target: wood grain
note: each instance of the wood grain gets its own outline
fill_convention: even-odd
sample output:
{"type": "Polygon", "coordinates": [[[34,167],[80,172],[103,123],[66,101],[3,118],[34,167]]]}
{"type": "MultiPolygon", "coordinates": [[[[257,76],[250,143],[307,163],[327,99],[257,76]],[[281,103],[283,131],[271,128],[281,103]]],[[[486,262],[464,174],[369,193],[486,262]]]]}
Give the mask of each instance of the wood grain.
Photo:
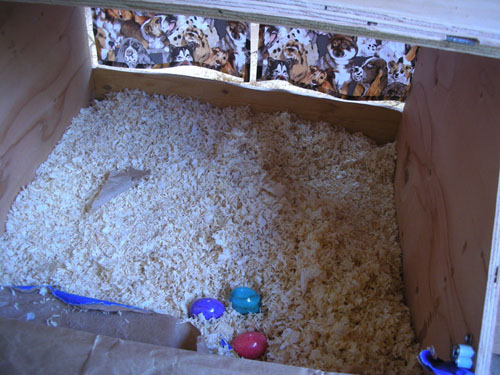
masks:
{"type": "Polygon", "coordinates": [[[121,69],[116,69],[101,67],[93,70],[93,75],[96,97],[101,99],[107,93],[113,91],[120,91],[126,88],[133,89],[140,89],[151,94],[176,95],[183,97],[192,97],[219,107],[236,106],[249,106],[257,112],[275,112],[288,111],[296,114],[303,120],[324,121],[341,126],[352,132],[361,132],[379,143],[384,143],[394,140],[401,117],[401,112],[376,105],[369,105],[332,99],[323,99],[294,94],[281,90],[271,90],[218,81],[209,80],[166,73],[135,73],[121,69]]]}
{"type": "Polygon", "coordinates": [[[89,84],[91,69],[84,19],[83,9],[57,6],[0,3],[0,98],[0,233],[4,232],[4,222],[12,202],[22,186],[30,182],[36,169],[47,157],[73,117],[80,109],[88,104],[90,91],[89,84]]]}
{"type": "Polygon", "coordinates": [[[224,19],[239,19],[262,24],[284,25],[353,35],[368,36],[380,39],[401,41],[412,44],[500,58],[500,3],[496,0],[454,0],[429,1],[411,0],[341,0],[333,2],[329,0],[306,1],[300,0],[275,0],[271,2],[264,0],[240,1],[202,0],[27,0],[27,2],[134,9],[176,14],[196,15],[224,19]],[[471,45],[445,41],[448,35],[477,39],[478,43],[471,45]]]}
{"type": "Polygon", "coordinates": [[[475,370],[478,375],[482,374],[487,375],[494,374],[496,370],[491,368],[492,362],[492,353],[500,354],[500,310],[499,306],[500,298],[500,281],[498,283],[500,263],[500,184],[497,192],[495,221],[492,240],[492,247],[490,259],[490,263],[484,303],[481,333],[481,341],[479,345],[477,356],[478,360],[475,370]]]}
{"type": "MultiPolygon", "coordinates": [[[[395,180],[397,210],[403,254],[404,277],[406,293],[418,339],[424,347],[433,345],[441,358],[449,358],[451,345],[463,342],[466,333],[472,333],[476,350],[480,336],[491,249],[500,161],[500,63],[491,59],[423,48],[419,54],[412,89],[404,110],[402,123],[398,135],[398,162],[395,180]]],[[[495,327],[489,327],[493,334],[495,327]]]]}

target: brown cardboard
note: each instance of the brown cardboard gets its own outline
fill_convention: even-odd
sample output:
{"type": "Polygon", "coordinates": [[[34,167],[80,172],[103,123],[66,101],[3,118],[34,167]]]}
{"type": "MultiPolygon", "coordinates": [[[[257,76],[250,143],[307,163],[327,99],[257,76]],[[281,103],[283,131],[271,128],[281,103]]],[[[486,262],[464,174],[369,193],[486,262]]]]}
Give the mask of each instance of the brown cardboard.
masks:
{"type": "Polygon", "coordinates": [[[239,375],[262,374],[285,375],[313,375],[328,374],[321,371],[263,362],[196,353],[196,352],[125,340],[61,327],[51,327],[31,322],[0,318],[0,374],[83,374],[87,375],[98,374],[160,374],[183,375],[189,374],[198,375],[239,375]]]}
{"type": "MultiPolygon", "coordinates": [[[[20,291],[5,287],[0,292],[0,317],[25,321],[53,327],[63,327],[135,341],[139,342],[191,350],[197,350],[197,337],[201,334],[191,323],[181,323],[179,319],[166,314],[159,314],[143,310],[138,312],[123,308],[116,312],[111,312],[99,310],[88,310],[73,306],[65,304],[56,298],[45,288],[28,291],[20,291]]],[[[99,308],[96,306],[89,306],[93,308],[99,308]]]]}
{"type": "Polygon", "coordinates": [[[189,323],[180,323],[180,319],[167,315],[154,313],[143,310],[139,312],[125,308],[117,312],[94,310],[87,310],[66,304],[55,298],[47,288],[36,288],[29,291],[22,291],[3,286],[0,290],[0,374],[7,374],[129,374],[193,374],[197,375],[242,374],[311,375],[328,374],[321,371],[277,364],[226,357],[195,352],[199,331],[189,323]]]}

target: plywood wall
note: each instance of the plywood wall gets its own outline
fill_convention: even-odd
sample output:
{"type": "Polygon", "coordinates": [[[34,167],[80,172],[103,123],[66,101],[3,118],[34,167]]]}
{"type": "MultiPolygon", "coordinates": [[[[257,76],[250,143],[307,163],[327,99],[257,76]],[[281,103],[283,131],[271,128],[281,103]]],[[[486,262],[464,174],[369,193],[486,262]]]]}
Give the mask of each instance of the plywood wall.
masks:
{"type": "Polygon", "coordinates": [[[0,177],[0,233],[3,233],[5,219],[12,202],[22,186],[30,182],[38,165],[44,161],[74,116],[80,108],[88,105],[91,66],[88,48],[83,9],[57,6],[0,3],[0,177]]]}
{"type": "Polygon", "coordinates": [[[432,1],[410,0],[317,0],[313,1],[295,0],[254,0],[250,1],[228,0],[87,0],[10,0],[18,2],[30,2],[79,6],[91,6],[105,8],[120,8],[152,11],[162,13],[193,15],[230,20],[243,20],[263,24],[280,25],[332,32],[350,35],[366,36],[379,39],[402,41],[407,43],[500,58],[500,35],[499,31],[500,3],[496,0],[438,0],[432,1]]]}
{"type": "Polygon", "coordinates": [[[451,345],[463,342],[466,333],[472,333],[476,350],[480,334],[491,249],[500,161],[500,64],[498,60],[429,49],[421,49],[410,95],[405,108],[398,136],[398,165],[395,179],[398,217],[403,256],[406,297],[411,310],[417,336],[424,347],[433,345],[440,357],[449,358],[451,345]]]}

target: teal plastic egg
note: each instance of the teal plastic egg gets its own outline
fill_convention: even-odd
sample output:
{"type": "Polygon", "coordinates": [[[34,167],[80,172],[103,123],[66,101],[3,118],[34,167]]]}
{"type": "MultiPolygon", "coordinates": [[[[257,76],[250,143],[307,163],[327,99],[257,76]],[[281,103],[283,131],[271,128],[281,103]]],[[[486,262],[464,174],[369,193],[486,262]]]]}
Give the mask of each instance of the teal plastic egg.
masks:
{"type": "Polygon", "coordinates": [[[260,310],[259,304],[260,306],[261,296],[257,292],[250,288],[246,287],[237,287],[231,292],[230,296],[230,300],[233,308],[237,311],[242,314],[254,313],[258,313],[260,310]]]}

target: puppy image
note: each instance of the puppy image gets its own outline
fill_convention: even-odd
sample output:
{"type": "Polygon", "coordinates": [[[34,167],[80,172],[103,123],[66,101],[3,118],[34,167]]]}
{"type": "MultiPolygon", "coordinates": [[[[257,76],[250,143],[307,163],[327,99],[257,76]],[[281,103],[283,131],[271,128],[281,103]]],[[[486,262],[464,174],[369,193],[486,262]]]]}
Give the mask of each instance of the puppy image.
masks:
{"type": "Polygon", "coordinates": [[[411,65],[403,64],[403,58],[400,58],[397,63],[391,60],[388,64],[389,69],[388,76],[388,83],[398,82],[407,85],[409,84],[411,79],[412,73],[412,69],[411,65]]]}
{"type": "Polygon", "coordinates": [[[364,86],[366,90],[365,95],[368,96],[379,96],[383,90],[387,87],[388,77],[387,65],[384,59],[374,57],[365,61],[362,66],[356,66],[352,68],[351,73],[352,80],[364,86]]]}
{"type": "Polygon", "coordinates": [[[227,53],[227,62],[222,66],[220,70],[221,72],[233,75],[240,75],[240,72],[236,71],[235,66],[235,56],[233,52],[231,51],[222,51],[223,53],[227,53]]]}
{"type": "Polygon", "coordinates": [[[290,70],[292,66],[291,60],[276,60],[270,57],[268,60],[268,65],[266,73],[266,80],[283,80],[288,81],[290,78],[290,70]]]}
{"type": "Polygon", "coordinates": [[[193,65],[194,60],[193,56],[195,45],[192,43],[190,43],[185,46],[170,46],[170,62],[171,60],[170,66],[178,66],[193,65]]]}
{"type": "Polygon", "coordinates": [[[161,50],[168,46],[169,42],[169,35],[173,30],[176,25],[176,21],[175,17],[168,15],[169,16],[159,15],[160,16],[155,16],[142,24],[141,29],[141,33],[143,37],[149,44],[149,49],[156,50],[161,50]]]}
{"type": "Polygon", "coordinates": [[[247,37],[246,32],[247,34],[247,26],[245,23],[236,21],[227,21],[226,31],[226,35],[224,37],[222,41],[228,50],[230,49],[235,50],[240,49],[245,47],[247,37]]]}
{"type": "Polygon", "coordinates": [[[209,57],[202,65],[213,69],[219,70],[227,64],[229,60],[229,56],[228,52],[222,50],[218,47],[215,47],[211,49],[211,53],[209,57]]]}
{"type": "Polygon", "coordinates": [[[294,40],[289,40],[285,45],[283,49],[282,55],[282,59],[285,60],[291,61],[292,65],[290,71],[290,79],[295,82],[299,82],[305,78],[308,72],[308,65],[307,58],[305,50],[304,45],[294,40]]]}
{"type": "Polygon", "coordinates": [[[149,46],[148,42],[144,39],[141,30],[141,26],[137,23],[135,21],[129,20],[124,22],[123,22],[121,26],[120,33],[124,38],[133,38],[140,41],[147,50],[149,46]]]}
{"type": "Polygon", "coordinates": [[[146,65],[153,64],[149,57],[146,50],[140,41],[132,38],[128,38],[123,41],[120,47],[116,56],[116,61],[120,63],[126,64],[130,68],[135,68],[139,65],[146,65]]]}
{"type": "Polygon", "coordinates": [[[321,66],[323,70],[332,69],[337,72],[336,77],[337,85],[341,82],[346,81],[350,79],[350,72],[352,64],[351,60],[357,56],[358,51],[357,42],[357,38],[338,34],[333,34],[330,38],[327,47],[327,52],[321,60],[321,66]]]}
{"type": "Polygon", "coordinates": [[[234,21],[227,21],[226,28],[226,33],[223,38],[219,42],[219,47],[224,50],[229,51],[233,51],[235,56],[235,69],[239,72],[241,72],[243,67],[247,62],[247,51],[246,47],[247,41],[247,24],[245,23],[234,21]]]}
{"type": "Polygon", "coordinates": [[[117,48],[116,42],[109,37],[109,33],[106,29],[98,28],[94,30],[97,53],[98,57],[101,61],[115,61],[115,48],[117,48]]]}
{"type": "Polygon", "coordinates": [[[265,26],[263,32],[259,36],[259,60],[265,61],[269,57],[275,59],[280,59],[284,45],[287,41],[287,30],[285,27],[269,26],[265,26]]]}
{"type": "Polygon", "coordinates": [[[195,27],[190,26],[186,29],[183,36],[182,45],[186,45],[191,44],[194,46],[193,57],[195,62],[202,64],[210,57],[211,51],[207,38],[203,31],[195,27]]]}
{"type": "Polygon", "coordinates": [[[315,66],[310,66],[308,73],[304,80],[301,81],[301,86],[308,88],[313,89],[320,92],[331,94],[338,92],[335,82],[335,73],[331,68],[327,71],[322,70],[315,66]]]}

